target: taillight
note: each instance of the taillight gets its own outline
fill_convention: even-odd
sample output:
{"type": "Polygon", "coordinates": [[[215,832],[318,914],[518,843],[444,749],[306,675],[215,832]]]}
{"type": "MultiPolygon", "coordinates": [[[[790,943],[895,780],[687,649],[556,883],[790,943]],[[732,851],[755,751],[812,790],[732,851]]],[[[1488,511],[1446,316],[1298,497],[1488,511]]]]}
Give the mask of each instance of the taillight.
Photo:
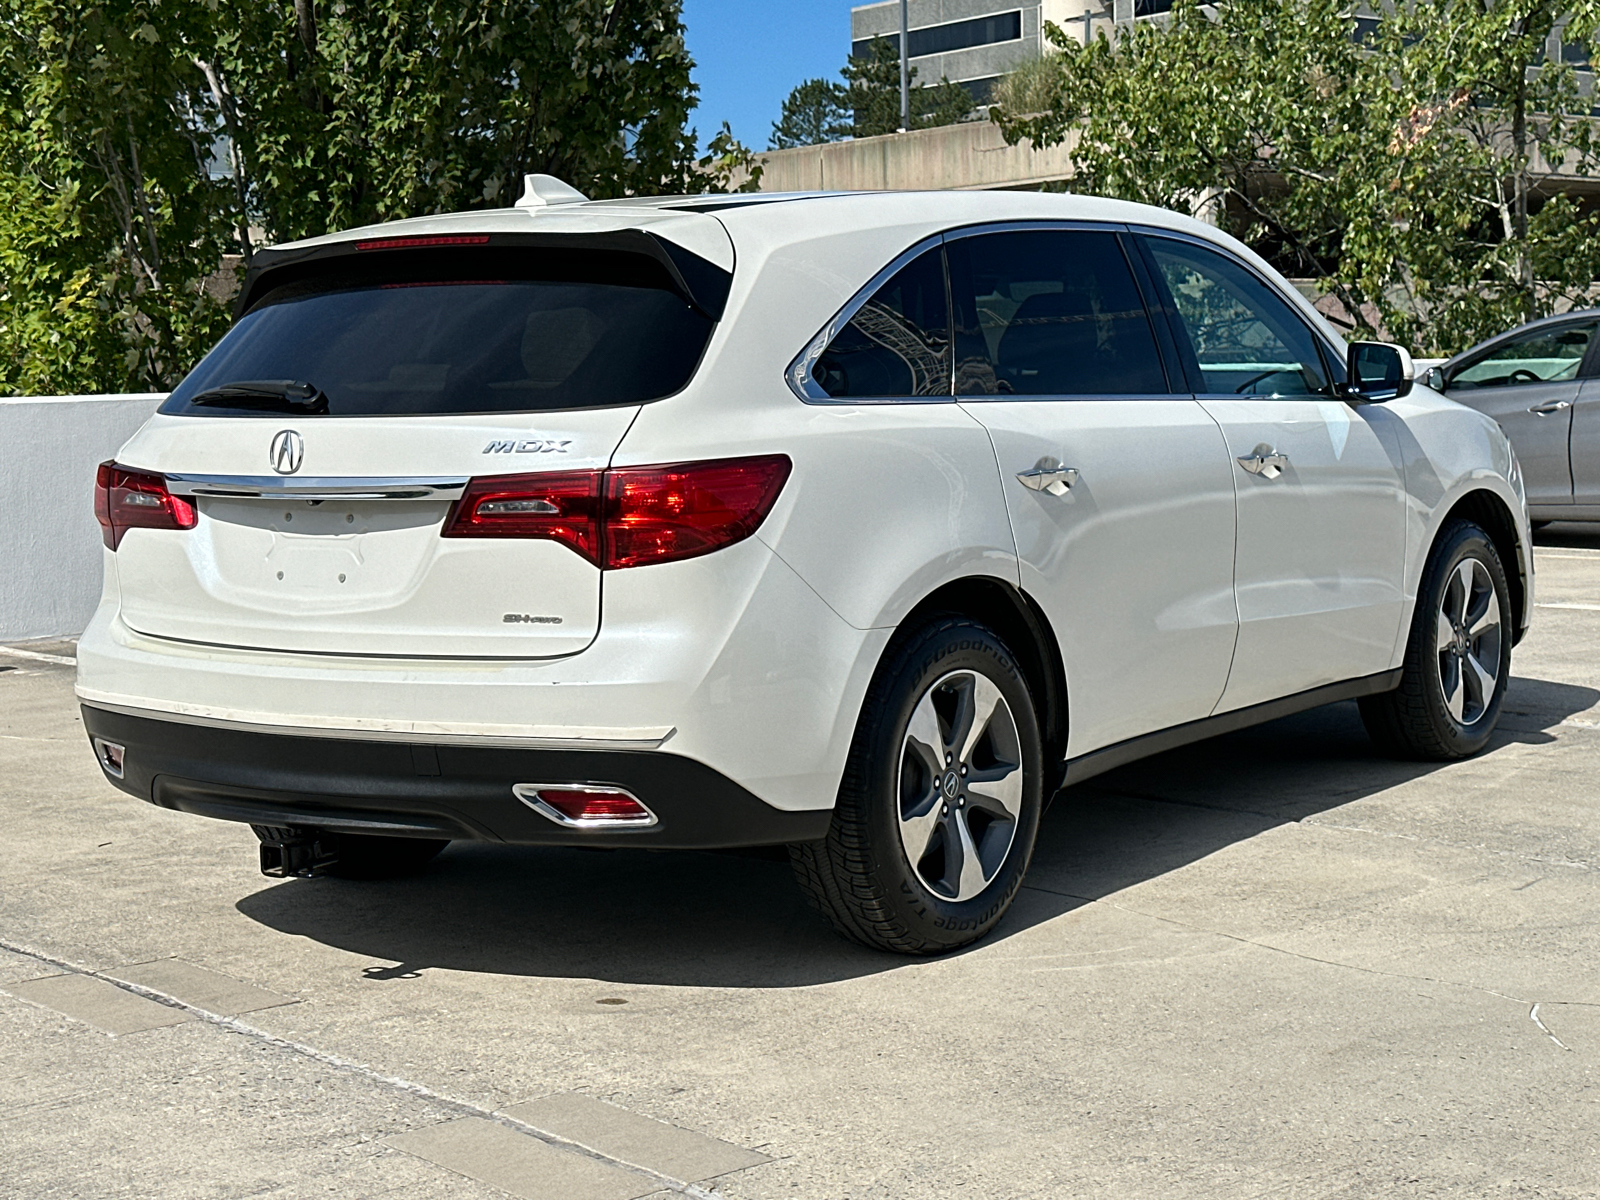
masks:
{"type": "Polygon", "coordinates": [[[692,558],[733,544],[753,534],[771,510],[792,469],[788,456],[773,455],[692,463],[595,471],[485,477],[472,480],[445,525],[445,537],[543,538],[560,541],[603,568],[616,569],[692,558]]]}
{"type": "Polygon", "coordinates": [[[193,502],[170,493],[163,476],[129,469],[107,461],[97,468],[95,503],[95,515],[102,527],[104,545],[116,551],[129,528],[190,529],[197,525],[197,513],[193,502]]]}
{"type": "Polygon", "coordinates": [[[523,475],[493,476],[473,479],[453,509],[443,532],[444,537],[469,537],[547,539],[563,543],[597,566],[602,564],[600,516],[602,472],[582,471],[523,475]]]}
{"type": "Polygon", "coordinates": [[[752,535],[766,517],[788,477],[792,465],[786,456],[776,455],[657,467],[631,467],[608,471],[606,491],[606,566],[614,569],[689,558],[714,551],[752,535]]]}

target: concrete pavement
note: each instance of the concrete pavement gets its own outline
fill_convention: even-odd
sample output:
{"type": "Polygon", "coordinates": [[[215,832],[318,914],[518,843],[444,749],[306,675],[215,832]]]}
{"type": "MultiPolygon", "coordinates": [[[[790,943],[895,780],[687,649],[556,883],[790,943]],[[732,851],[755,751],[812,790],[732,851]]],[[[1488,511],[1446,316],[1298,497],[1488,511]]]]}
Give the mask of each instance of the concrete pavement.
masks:
{"type": "MultiPolygon", "coordinates": [[[[1505,718],[1489,753],[1445,768],[1376,758],[1350,705],[1338,705],[1137,763],[1062,795],[1049,812],[1023,898],[993,938],[965,953],[925,963],[880,955],[842,943],[803,905],[783,863],[753,856],[452,847],[421,877],[385,884],[260,878],[250,830],[142,806],[103,783],[80,733],[66,664],[0,655],[0,1194],[21,1197],[535,1197],[721,1195],[731,1200],[904,1198],[1592,1197],[1600,1190],[1600,538],[1560,525],[1540,535],[1539,601],[1536,629],[1517,651],[1505,718]]],[[[66,644],[26,649],[70,658],[66,644]]]]}

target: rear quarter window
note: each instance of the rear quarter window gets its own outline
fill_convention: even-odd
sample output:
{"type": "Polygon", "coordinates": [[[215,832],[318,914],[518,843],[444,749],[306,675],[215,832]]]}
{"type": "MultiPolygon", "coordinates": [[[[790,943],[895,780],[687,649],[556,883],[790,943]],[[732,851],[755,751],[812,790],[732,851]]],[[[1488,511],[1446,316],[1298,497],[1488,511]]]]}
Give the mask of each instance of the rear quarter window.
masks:
{"type": "Polygon", "coordinates": [[[485,246],[474,250],[387,251],[360,262],[346,254],[267,292],[170,396],[160,411],[180,415],[261,415],[263,409],[205,396],[212,389],[248,381],[296,381],[321,391],[329,416],[362,416],[496,413],[578,409],[637,404],[670,395],[688,384],[715,323],[678,292],[664,267],[641,254],[485,246]]]}

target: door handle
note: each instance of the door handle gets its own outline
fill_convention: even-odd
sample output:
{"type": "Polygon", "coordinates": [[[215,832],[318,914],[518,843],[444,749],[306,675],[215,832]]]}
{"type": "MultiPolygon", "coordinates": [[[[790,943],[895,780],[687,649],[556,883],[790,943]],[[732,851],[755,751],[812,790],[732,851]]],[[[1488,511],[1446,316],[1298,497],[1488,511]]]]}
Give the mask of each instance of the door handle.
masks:
{"type": "Polygon", "coordinates": [[[1289,465],[1289,459],[1287,455],[1278,452],[1270,445],[1262,444],[1256,447],[1252,454],[1238,457],[1237,462],[1248,472],[1270,480],[1278,478],[1289,465]]]}
{"type": "Polygon", "coordinates": [[[1570,408],[1572,402],[1562,400],[1548,402],[1533,406],[1527,410],[1531,413],[1541,415],[1548,415],[1570,408]]]}
{"type": "Polygon", "coordinates": [[[1058,459],[1046,457],[1040,459],[1033,468],[1017,474],[1016,478],[1027,488],[1057,496],[1064,495],[1077,480],[1079,473],[1076,469],[1061,466],[1058,459]]]}

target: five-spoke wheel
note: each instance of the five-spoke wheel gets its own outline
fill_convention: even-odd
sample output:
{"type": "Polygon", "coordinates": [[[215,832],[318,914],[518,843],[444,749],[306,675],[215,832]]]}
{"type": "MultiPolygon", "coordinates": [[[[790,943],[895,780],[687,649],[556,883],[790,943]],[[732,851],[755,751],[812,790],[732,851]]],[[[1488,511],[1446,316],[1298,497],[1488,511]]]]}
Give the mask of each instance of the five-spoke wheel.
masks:
{"type": "Polygon", "coordinates": [[[1483,527],[1458,519],[1442,529],[1423,571],[1398,689],[1362,699],[1359,706],[1367,729],[1379,746],[1401,757],[1442,760],[1464,757],[1481,750],[1494,730],[1509,674],[1511,641],[1506,624],[1512,613],[1506,574],[1493,541],[1483,527]]]}
{"type": "Polygon", "coordinates": [[[1501,606],[1487,566],[1476,557],[1463,558],[1451,573],[1440,600],[1436,624],[1438,670],[1446,707],[1452,717],[1464,727],[1474,725],[1486,715],[1498,689],[1501,662],[1501,606]]]}
{"type": "Polygon", "coordinates": [[[903,743],[898,786],[900,839],[909,863],[925,887],[942,898],[961,902],[985,890],[1002,866],[1015,839],[1022,801],[1023,771],[1015,718],[996,684],[971,670],[947,673],[926,690],[913,711],[903,743]]]}
{"type": "Polygon", "coordinates": [[[790,847],[796,876],[811,900],[841,932],[870,946],[922,955],[950,950],[983,936],[1006,913],[1029,862],[1043,802],[1044,762],[1033,694],[1008,647],[993,631],[968,619],[946,616],[909,627],[892,642],[868,692],[847,763],[829,834],[823,841],[790,847]]]}

